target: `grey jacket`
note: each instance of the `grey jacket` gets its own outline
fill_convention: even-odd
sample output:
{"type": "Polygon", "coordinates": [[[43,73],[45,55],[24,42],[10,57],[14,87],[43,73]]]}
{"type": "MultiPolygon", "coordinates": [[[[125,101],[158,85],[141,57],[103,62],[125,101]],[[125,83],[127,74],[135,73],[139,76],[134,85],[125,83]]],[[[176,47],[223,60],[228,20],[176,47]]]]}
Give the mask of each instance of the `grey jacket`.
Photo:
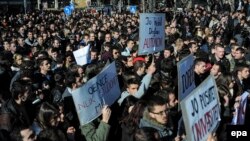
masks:
{"type": "Polygon", "coordinates": [[[149,127],[153,128],[157,130],[159,134],[160,135],[161,141],[172,141],[174,139],[173,132],[171,126],[167,125],[163,125],[150,118],[149,113],[146,109],[143,116],[143,117],[140,121],[139,127],[141,128],[144,127],[149,127]]]}

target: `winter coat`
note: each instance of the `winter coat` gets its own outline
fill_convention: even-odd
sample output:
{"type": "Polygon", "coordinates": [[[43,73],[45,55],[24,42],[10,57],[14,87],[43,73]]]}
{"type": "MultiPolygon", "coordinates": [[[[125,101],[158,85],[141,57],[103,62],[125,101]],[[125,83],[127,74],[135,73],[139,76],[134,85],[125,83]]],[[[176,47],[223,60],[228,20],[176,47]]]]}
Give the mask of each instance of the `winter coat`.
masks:
{"type": "Polygon", "coordinates": [[[85,137],[86,141],[107,141],[110,129],[110,125],[104,122],[100,121],[100,119],[97,119],[87,124],[80,127],[82,133],[85,137]]]}
{"type": "Polygon", "coordinates": [[[150,118],[148,110],[145,110],[143,117],[140,121],[139,127],[141,128],[144,127],[149,127],[153,128],[157,130],[160,136],[161,141],[172,141],[174,138],[173,133],[173,129],[169,124],[165,125],[163,125],[154,120],[155,119],[150,118]]]}
{"type": "Polygon", "coordinates": [[[16,100],[11,99],[7,101],[2,105],[2,106],[0,110],[0,129],[6,130],[7,131],[11,131],[16,125],[20,125],[29,126],[30,124],[30,119],[28,115],[24,105],[19,105],[14,101],[16,100]]]}

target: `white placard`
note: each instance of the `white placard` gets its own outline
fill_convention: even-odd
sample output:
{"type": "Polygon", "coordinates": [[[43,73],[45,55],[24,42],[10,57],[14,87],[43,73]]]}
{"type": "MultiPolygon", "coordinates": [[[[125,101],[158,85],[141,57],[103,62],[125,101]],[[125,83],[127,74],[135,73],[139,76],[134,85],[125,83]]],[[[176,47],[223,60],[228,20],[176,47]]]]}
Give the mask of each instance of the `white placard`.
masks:
{"type": "Polygon", "coordinates": [[[189,95],[186,98],[182,100],[181,104],[181,108],[184,121],[187,138],[188,141],[206,141],[209,134],[210,133],[214,132],[217,128],[220,122],[220,106],[218,93],[216,84],[213,76],[211,75],[202,83],[189,95]]]}

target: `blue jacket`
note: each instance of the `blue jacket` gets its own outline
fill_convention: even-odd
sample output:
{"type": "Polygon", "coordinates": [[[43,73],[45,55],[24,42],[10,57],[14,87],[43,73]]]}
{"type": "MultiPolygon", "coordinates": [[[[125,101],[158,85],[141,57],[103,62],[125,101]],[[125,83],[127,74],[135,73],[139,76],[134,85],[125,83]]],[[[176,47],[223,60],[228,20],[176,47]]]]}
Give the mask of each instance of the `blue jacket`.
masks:
{"type": "MultiPolygon", "coordinates": [[[[147,90],[149,86],[152,76],[151,74],[146,74],[143,78],[141,82],[141,84],[136,94],[134,95],[133,96],[139,99],[145,94],[145,90],[144,92],[145,88],[147,90]]],[[[119,105],[121,106],[122,103],[125,98],[130,95],[129,92],[125,91],[121,94],[121,96],[118,100],[119,105]]]]}

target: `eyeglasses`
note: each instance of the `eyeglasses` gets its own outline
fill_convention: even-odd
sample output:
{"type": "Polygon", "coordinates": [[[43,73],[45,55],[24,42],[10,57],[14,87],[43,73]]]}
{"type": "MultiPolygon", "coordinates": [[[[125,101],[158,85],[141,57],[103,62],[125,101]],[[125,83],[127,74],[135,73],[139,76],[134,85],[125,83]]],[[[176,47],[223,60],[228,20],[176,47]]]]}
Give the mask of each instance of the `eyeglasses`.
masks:
{"type": "Polygon", "coordinates": [[[151,112],[151,113],[162,116],[162,115],[166,114],[166,116],[169,112],[169,109],[166,109],[166,110],[155,113],[156,112],[151,112]]]}

